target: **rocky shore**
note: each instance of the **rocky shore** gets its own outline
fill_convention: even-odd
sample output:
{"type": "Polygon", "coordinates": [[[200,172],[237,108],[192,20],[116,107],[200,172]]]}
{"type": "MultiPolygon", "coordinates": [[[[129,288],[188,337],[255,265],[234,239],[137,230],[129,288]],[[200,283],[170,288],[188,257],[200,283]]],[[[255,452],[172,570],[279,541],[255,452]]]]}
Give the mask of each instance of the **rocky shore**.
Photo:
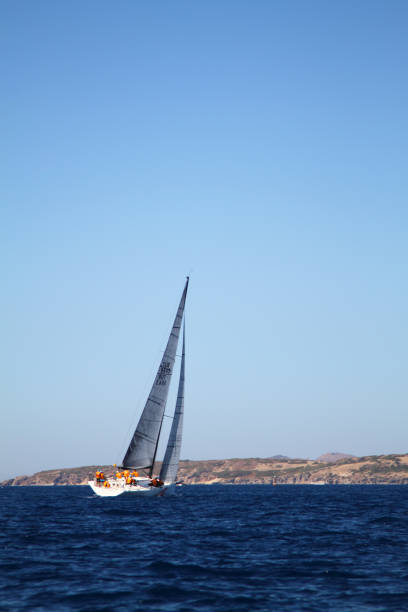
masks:
{"type": "MultiPolygon", "coordinates": [[[[316,460],[304,459],[292,459],[285,457],[193,461],[185,460],[180,462],[179,478],[187,484],[362,484],[408,484],[408,454],[398,454],[354,457],[329,453],[316,460]]],[[[27,486],[84,485],[93,477],[96,470],[102,469],[107,476],[113,475],[115,469],[111,466],[87,466],[74,468],[57,469],[38,472],[30,476],[20,476],[1,482],[0,486],[27,486]]],[[[157,463],[157,473],[160,469],[160,463],[157,463]]]]}

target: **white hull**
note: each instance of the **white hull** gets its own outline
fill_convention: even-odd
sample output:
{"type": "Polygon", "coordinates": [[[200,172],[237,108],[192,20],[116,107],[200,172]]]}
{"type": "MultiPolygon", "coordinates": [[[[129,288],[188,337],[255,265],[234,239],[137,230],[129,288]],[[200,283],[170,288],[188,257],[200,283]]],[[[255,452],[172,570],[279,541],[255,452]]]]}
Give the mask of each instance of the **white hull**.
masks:
{"type": "Polygon", "coordinates": [[[106,497],[115,497],[125,493],[127,494],[136,495],[143,497],[148,497],[161,496],[165,494],[172,494],[176,485],[172,484],[165,484],[160,487],[148,486],[150,481],[143,479],[143,481],[135,485],[128,485],[123,482],[112,479],[108,479],[110,486],[108,487],[98,484],[94,481],[88,481],[89,485],[96,495],[106,497]]]}

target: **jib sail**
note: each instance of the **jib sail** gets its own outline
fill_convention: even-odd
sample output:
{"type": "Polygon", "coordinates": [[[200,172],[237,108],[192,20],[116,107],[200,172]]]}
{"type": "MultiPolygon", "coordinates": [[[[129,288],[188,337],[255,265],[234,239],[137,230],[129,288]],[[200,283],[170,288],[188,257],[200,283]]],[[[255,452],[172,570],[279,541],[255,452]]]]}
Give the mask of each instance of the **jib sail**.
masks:
{"type": "Polygon", "coordinates": [[[175,411],[172,425],[166,450],[160,474],[160,480],[167,483],[172,483],[176,481],[180,456],[182,436],[184,405],[184,389],[185,367],[185,325],[183,331],[183,345],[180,375],[178,391],[175,411]]]}

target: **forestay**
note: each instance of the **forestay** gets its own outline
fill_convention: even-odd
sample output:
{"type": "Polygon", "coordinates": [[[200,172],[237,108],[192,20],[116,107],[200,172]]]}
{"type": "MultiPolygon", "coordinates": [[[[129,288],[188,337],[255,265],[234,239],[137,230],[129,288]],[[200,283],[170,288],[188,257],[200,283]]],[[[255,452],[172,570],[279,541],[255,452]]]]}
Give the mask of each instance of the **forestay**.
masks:
{"type": "Polygon", "coordinates": [[[180,456],[182,436],[184,405],[184,389],[185,367],[185,324],[183,330],[183,347],[179,383],[176,406],[173,421],[165,454],[160,474],[160,480],[166,483],[173,483],[176,481],[180,456]]]}
{"type": "Polygon", "coordinates": [[[123,461],[123,467],[135,469],[149,469],[151,477],[159,439],[169,387],[173,370],[185,303],[189,279],[187,279],[167,345],[154,382],[138,424],[123,461]]]}

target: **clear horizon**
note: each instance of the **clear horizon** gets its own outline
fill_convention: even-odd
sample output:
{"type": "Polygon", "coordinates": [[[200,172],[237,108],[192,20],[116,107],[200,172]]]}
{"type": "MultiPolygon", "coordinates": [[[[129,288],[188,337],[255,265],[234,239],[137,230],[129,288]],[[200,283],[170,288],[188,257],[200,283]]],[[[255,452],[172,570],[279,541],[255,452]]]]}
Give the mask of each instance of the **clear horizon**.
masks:
{"type": "MultiPolygon", "coordinates": [[[[0,217],[2,292],[0,479],[55,468],[120,462],[154,377],[187,273],[191,278],[186,308],[186,397],[182,457],[193,459],[286,455],[306,458],[337,451],[359,456],[406,452],[407,409],[407,218],[407,3],[398,0],[335,4],[283,2],[160,3],[153,6],[133,3],[29,3],[2,3],[2,70],[2,169],[0,217]]],[[[167,410],[173,412],[177,384],[174,380],[167,410]]]]}

